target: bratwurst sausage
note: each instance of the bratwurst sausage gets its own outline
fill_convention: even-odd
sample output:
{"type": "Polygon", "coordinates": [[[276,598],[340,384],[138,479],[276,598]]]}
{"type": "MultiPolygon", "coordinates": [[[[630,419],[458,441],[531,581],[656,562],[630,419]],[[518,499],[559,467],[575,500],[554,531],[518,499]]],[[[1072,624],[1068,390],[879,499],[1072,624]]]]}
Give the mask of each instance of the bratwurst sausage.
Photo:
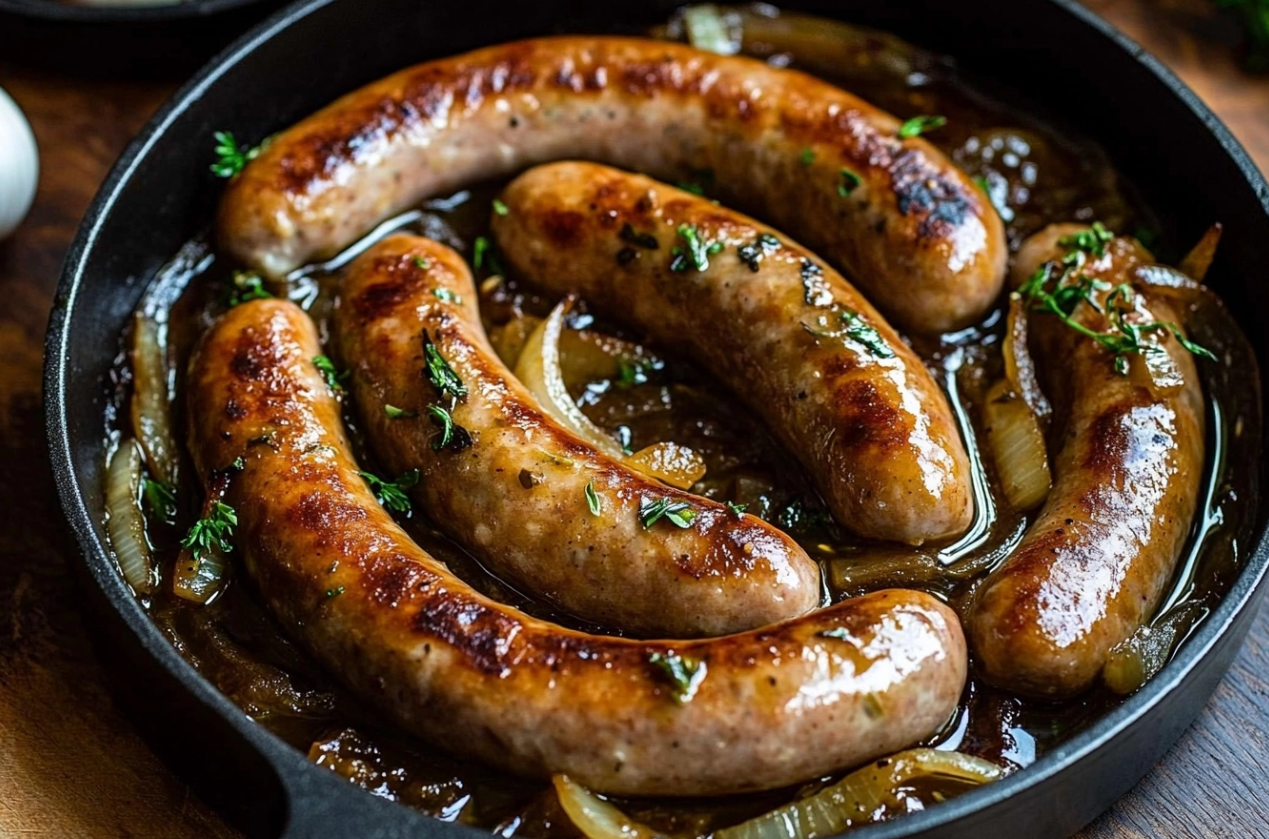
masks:
{"type": "Polygon", "coordinates": [[[942,154],[920,138],[899,138],[899,120],[812,76],[742,57],[712,55],[681,44],[618,37],[554,37],[510,43],[418,65],[355,91],[280,134],[227,187],[217,219],[220,242],[231,255],[270,275],[281,275],[315,256],[329,256],[361,237],[378,221],[430,197],[445,194],[472,182],[509,175],[534,164],[568,158],[600,160],[672,181],[709,171],[718,197],[792,231],[856,280],[879,307],[913,330],[938,331],[969,325],[993,303],[1004,280],[1006,244],[1002,223],[981,191],[942,154]]]}
{"type": "Polygon", "coordinates": [[[448,247],[418,236],[394,235],[359,256],[344,273],[337,317],[337,338],[353,372],[352,389],[373,449],[395,474],[417,467],[423,473],[414,493],[431,519],[496,573],[582,618],[647,637],[690,637],[729,634],[802,614],[820,605],[819,568],[788,536],[754,516],[734,513],[722,504],[663,485],[597,451],[544,413],[532,395],[504,366],[489,344],[480,323],[476,290],[464,259],[448,247]],[[425,372],[424,335],[431,346],[432,364],[448,364],[463,395],[441,394],[425,372]],[[640,510],[656,504],[686,505],[676,518],[691,520],[684,529],[665,519],[644,528],[640,510]],[[457,426],[446,445],[442,428],[429,418],[428,406],[445,408],[457,426]]]}
{"type": "Polygon", "coordinates": [[[297,306],[282,300],[257,300],[232,308],[205,333],[190,365],[188,395],[191,452],[203,482],[242,458],[224,499],[238,512],[235,539],[250,577],[279,622],[356,693],[405,728],[498,766],[529,775],[563,772],[594,789],[624,794],[709,795],[786,786],[902,748],[934,732],[955,709],[967,673],[964,640],[955,614],[928,594],[898,590],[878,592],[769,628],[717,639],[694,641],[640,641],[590,635],[549,624],[482,597],[409,539],[377,502],[359,475],[341,427],[339,403],[311,360],[321,351],[315,327],[297,306]]]}
{"type": "MultiPolygon", "coordinates": [[[[1157,390],[1142,381],[1141,369],[1122,376],[1111,352],[1050,314],[1034,313],[1029,317],[1030,346],[1054,409],[1055,483],[1043,509],[1014,554],[985,582],[971,617],[970,630],[978,660],[987,678],[1017,693],[1055,697],[1073,694],[1094,683],[1114,646],[1132,635],[1153,612],[1188,536],[1196,506],[1204,460],[1205,402],[1192,355],[1174,338],[1156,332],[1172,382],[1157,390]]],[[[1134,273],[1154,260],[1134,239],[1117,238],[1104,244],[1105,255],[1090,254],[1077,275],[1107,284],[1091,293],[1100,310],[1083,301],[1071,313],[1078,324],[1099,332],[1107,331],[1106,299],[1121,283],[1131,287],[1132,323],[1177,322],[1176,312],[1164,298],[1144,292],[1134,273]]],[[[1056,224],[1032,236],[1018,253],[1013,278],[1019,284],[1047,262],[1057,264],[1072,248],[1062,240],[1088,228],[1056,224]]]]}
{"type": "Polygon", "coordinates": [[[544,164],[519,176],[502,193],[506,213],[493,215],[493,229],[508,267],[553,294],[575,291],[597,308],[633,324],[659,342],[686,353],[745,400],[810,473],[838,523],[862,536],[916,543],[961,533],[971,521],[973,507],[968,460],[947,400],[918,357],[856,290],[802,247],[765,226],[707,200],[643,177],[593,163],[544,164]]]}

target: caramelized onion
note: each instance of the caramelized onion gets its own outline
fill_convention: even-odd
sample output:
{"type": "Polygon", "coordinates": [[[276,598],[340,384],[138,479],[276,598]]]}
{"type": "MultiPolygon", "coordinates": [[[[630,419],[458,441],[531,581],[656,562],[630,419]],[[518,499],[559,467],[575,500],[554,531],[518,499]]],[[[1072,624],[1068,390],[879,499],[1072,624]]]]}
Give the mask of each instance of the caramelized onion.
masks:
{"type": "MultiPolygon", "coordinates": [[[[914,798],[924,807],[973,787],[1000,779],[1005,773],[1001,768],[985,760],[957,752],[922,748],[909,750],[871,763],[820,791],[738,825],[713,832],[712,839],[810,839],[834,835],[846,829],[883,820],[888,816],[908,812],[914,798]],[[928,802],[912,786],[918,783],[930,788],[928,802]]],[[[588,839],[650,839],[664,835],[650,827],[635,821],[618,809],[561,774],[552,779],[561,804],[568,816],[588,839]]]]}
{"type": "Polygon", "coordinates": [[[583,413],[568,393],[561,370],[559,342],[567,315],[576,301],[571,296],[561,301],[528,337],[515,369],[515,374],[538,400],[541,406],[572,432],[602,452],[620,461],[625,459],[625,454],[619,445],[583,413]]]}
{"type": "Polygon", "coordinates": [[[1210,227],[1187,255],[1179,263],[1178,268],[1181,273],[1191,278],[1198,283],[1202,283],[1214,259],[1216,251],[1220,241],[1223,229],[1221,223],[1215,223],[1210,227]]]}
{"type": "Polygon", "coordinates": [[[561,301],[527,338],[516,365],[515,374],[554,418],[575,434],[609,456],[648,476],[680,489],[688,489],[705,475],[704,459],[690,448],[671,442],[656,443],[633,455],[627,455],[618,444],[583,413],[568,392],[564,366],[569,363],[574,380],[592,381],[597,378],[610,378],[618,373],[622,362],[655,363],[637,346],[616,338],[585,336],[564,328],[565,321],[576,301],[572,296],[561,301]],[[562,349],[566,341],[572,350],[570,362],[566,362],[562,349]]]}
{"type": "Polygon", "coordinates": [[[1014,392],[1009,381],[1001,379],[991,387],[984,402],[983,415],[989,445],[1006,498],[1015,509],[1025,511],[1037,506],[1047,497],[1052,481],[1044,438],[1035,415],[1021,397],[1014,392]]]}
{"type": "Polygon", "coordinates": [[[1179,606],[1147,626],[1140,627],[1132,636],[1113,647],[1102,672],[1103,681],[1110,690],[1121,695],[1131,694],[1140,688],[1166,664],[1179,640],[1201,613],[1203,607],[1195,602],[1179,606]]]}
{"type": "Polygon", "coordinates": [[[140,594],[149,594],[157,583],[150,547],[146,537],[144,519],[139,500],[141,473],[141,453],[135,440],[126,437],[120,444],[110,459],[107,476],[106,501],[108,516],[106,524],[111,546],[126,581],[140,594]]]}
{"type": "Polygon", "coordinates": [[[554,775],[552,781],[562,808],[576,827],[589,839],[654,839],[661,836],[657,831],[632,819],[608,802],[598,797],[564,775],[554,775]]]}
{"type": "Polygon", "coordinates": [[[133,390],[131,402],[131,416],[134,432],[144,452],[149,470],[155,479],[169,486],[176,486],[177,447],[172,429],[171,411],[167,384],[168,368],[161,324],[139,312],[134,317],[132,336],[131,358],[133,377],[133,390]]]}
{"type": "Polygon", "coordinates": [[[1052,411],[1050,404],[1039,386],[1035,365],[1028,348],[1028,317],[1025,303],[1019,295],[1012,295],[1009,303],[1006,330],[1002,348],[1006,377],[1014,392],[1020,395],[1033,414],[1040,420],[1047,420],[1052,411]]]}
{"type": "Polygon", "coordinates": [[[706,466],[702,456],[690,448],[671,442],[660,442],[647,447],[626,458],[626,463],[641,472],[678,489],[687,490],[706,475],[706,466]]]}
{"type": "Polygon", "coordinates": [[[499,357],[507,366],[514,369],[529,338],[541,323],[541,319],[530,315],[519,315],[506,323],[491,329],[489,335],[492,346],[499,357]]]}

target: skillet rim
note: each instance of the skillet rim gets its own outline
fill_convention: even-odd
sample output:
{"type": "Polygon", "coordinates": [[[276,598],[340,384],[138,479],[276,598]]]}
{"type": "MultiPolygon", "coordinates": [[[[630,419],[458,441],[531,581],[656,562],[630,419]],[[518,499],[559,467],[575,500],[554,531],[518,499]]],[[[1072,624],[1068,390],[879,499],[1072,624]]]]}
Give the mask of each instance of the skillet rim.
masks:
{"type": "MultiPolygon", "coordinates": [[[[94,582],[149,657],[175,678],[196,701],[231,725],[279,775],[293,805],[296,776],[331,773],[315,765],[284,759],[302,754],[249,718],[190,665],[165,638],[125,584],[96,531],[76,478],[66,397],[69,362],[69,330],[81,292],[85,267],[99,245],[102,226],[157,141],[230,69],[268,45],[284,29],[341,0],[299,0],[252,29],[216,56],[166,101],[119,157],[90,205],[66,257],[56,291],[46,339],[44,381],[46,427],[51,462],[60,502],[94,582]]],[[[1269,527],[1256,534],[1254,547],[1224,597],[1188,638],[1170,662],[1138,692],[1026,768],[994,784],[971,791],[933,809],[850,832],[851,839],[899,839],[992,817],[997,806],[1105,756],[1106,749],[1156,712],[1159,705],[1178,697],[1192,673],[1210,663],[1206,660],[1238,621],[1244,638],[1269,572],[1269,527]]],[[[1269,185],[1234,136],[1181,80],[1141,46],[1075,0],[1043,0],[1083,24],[1089,36],[1108,40],[1167,89],[1217,142],[1256,195],[1265,214],[1269,217],[1269,185]]],[[[486,831],[441,821],[395,805],[395,821],[405,826],[415,822],[436,835],[489,836],[486,831]]],[[[374,796],[341,780],[368,807],[374,796]]],[[[1211,695],[1185,715],[1192,722],[1211,695]]],[[[252,0],[220,0],[226,6],[244,4],[252,0]]],[[[1134,771],[1138,782],[1152,764],[1143,771],[1134,771]]],[[[1269,502],[1262,494],[1261,509],[1269,502]]],[[[1220,668],[1221,680],[1229,667],[1220,668]]]]}

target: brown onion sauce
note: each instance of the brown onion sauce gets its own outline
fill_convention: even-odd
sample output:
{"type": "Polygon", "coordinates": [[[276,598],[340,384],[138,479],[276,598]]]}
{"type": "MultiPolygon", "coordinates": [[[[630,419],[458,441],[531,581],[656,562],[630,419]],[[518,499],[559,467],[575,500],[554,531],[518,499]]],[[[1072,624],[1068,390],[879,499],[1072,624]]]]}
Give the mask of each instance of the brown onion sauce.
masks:
{"type": "MultiPolygon", "coordinates": [[[[576,837],[547,782],[522,780],[459,759],[378,722],[291,642],[257,601],[247,580],[232,575],[222,594],[206,607],[179,600],[165,587],[146,603],[156,623],[184,656],[245,712],[319,763],[379,796],[509,836],[576,837]]],[[[749,510],[782,526],[820,560],[833,601],[883,587],[906,586],[931,591],[963,612],[986,573],[1009,553],[1028,523],[996,493],[994,470],[985,453],[979,476],[989,486],[994,515],[980,516],[970,545],[899,546],[862,544],[834,526],[802,473],[756,420],[704,372],[681,359],[657,352],[667,362],[639,385],[597,381],[575,393],[590,418],[612,432],[625,428],[634,449],[665,439],[687,445],[704,455],[709,471],[695,492],[749,504],[749,510]]],[[[1128,202],[1103,154],[1093,144],[1061,134],[973,91],[950,63],[884,36],[855,33],[848,49],[825,50],[817,28],[800,54],[796,31],[791,42],[746,40],[744,51],[821,74],[897,115],[942,114],[949,124],[926,136],[982,182],[1004,210],[1012,246],[1051,221],[1099,219],[1117,231],[1135,231],[1143,213],[1128,202]]],[[[1239,344],[1219,312],[1191,325],[1199,341],[1235,355],[1229,366],[1201,364],[1214,405],[1208,492],[1167,604],[1191,604],[1194,624],[1207,613],[1239,569],[1254,489],[1251,469],[1259,439],[1254,395],[1240,384],[1239,344]]],[[[928,744],[956,749],[1019,769],[1093,722],[1121,700],[1100,687],[1063,704],[1029,701],[994,690],[972,675],[957,714],[928,744]]],[[[144,305],[168,324],[169,356],[176,374],[176,428],[182,428],[181,381],[192,344],[222,309],[229,268],[202,243],[193,241],[159,278],[144,305]]],[[[995,310],[979,327],[916,346],[971,424],[988,385],[1000,376],[1001,313],[995,310]]],[[[669,833],[698,834],[760,814],[812,786],[723,800],[619,801],[629,813],[669,833]]],[[[485,184],[443,201],[432,201],[401,228],[430,236],[470,254],[475,237],[486,231],[489,205],[498,185],[485,184]]],[[[402,522],[418,542],[465,579],[499,600],[571,626],[592,630],[507,587],[419,515],[402,522]]],[[[513,279],[481,293],[482,316],[491,332],[518,314],[544,315],[552,304],[513,279]]],[[[150,522],[163,572],[169,573],[179,537],[195,517],[200,492],[184,458],[180,529],[150,522]]],[[[337,274],[317,268],[293,284],[291,295],[310,310],[326,336],[337,274]]],[[[582,307],[572,325],[639,340],[620,326],[594,317],[582,307]]],[[[905,800],[910,811],[956,790],[915,789],[905,800]]],[[[351,413],[346,418],[361,463],[376,469],[351,413]]]]}

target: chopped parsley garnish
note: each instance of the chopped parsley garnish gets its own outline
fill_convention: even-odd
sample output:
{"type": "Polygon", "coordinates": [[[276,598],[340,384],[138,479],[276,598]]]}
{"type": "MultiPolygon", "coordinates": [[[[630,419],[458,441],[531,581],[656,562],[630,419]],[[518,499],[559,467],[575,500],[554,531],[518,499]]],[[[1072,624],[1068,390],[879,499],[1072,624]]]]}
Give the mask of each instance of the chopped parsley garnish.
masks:
{"type": "Polygon", "coordinates": [[[320,354],[312,359],[313,364],[321,374],[323,378],[332,391],[338,393],[343,391],[343,381],[347,379],[352,371],[339,371],[329,357],[320,354]]]}
{"type": "Polygon", "coordinates": [[[327,598],[333,598],[343,594],[345,591],[345,587],[341,586],[335,588],[326,590],[325,594],[327,598]]]}
{"type": "Polygon", "coordinates": [[[389,404],[385,404],[384,408],[386,416],[390,419],[410,418],[418,416],[416,412],[403,409],[397,407],[389,404]]]}
{"type": "Polygon", "coordinates": [[[448,289],[444,288],[435,288],[432,293],[437,298],[445,302],[460,304],[463,302],[462,297],[448,289]]]}
{"type": "Polygon", "coordinates": [[[423,333],[423,345],[425,366],[423,373],[442,397],[448,396],[453,400],[467,396],[467,389],[460,378],[441,354],[439,350],[432,341],[426,329],[423,333]]]}
{"type": "Polygon", "coordinates": [[[1114,238],[1114,234],[1099,221],[1094,221],[1089,228],[1070,235],[1064,236],[1059,239],[1059,245],[1098,257],[1104,257],[1106,253],[1106,247],[1114,238]]]}
{"type": "Polygon", "coordinates": [[[479,236],[474,240],[473,249],[472,264],[475,269],[481,269],[486,267],[491,274],[504,274],[505,272],[495,246],[489,238],[484,236],[479,236]]]}
{"type": "Polygon", "coordinates": [[[440,427],[441,432],[432,442],[433,451],[439,451],[445,448],[449,448],[453,451],[460,451],[472,446],[472,439],[469,432],[461,426],[455,423],[450,412],[440,405],[433,404],[428,406],[427,410],[433,422],[440,427]]]}
{"type": "Polygon", "coordinates": [[[659,242],[652,233],[637,230],[629,223],[625,223],[618,234],[621,240],[638,247],[655,250],[659,248],[659,242]]]}
{"type": "Polygon", "coordinates": [[[810,166],[816,158],[816,154],[815,150],[809,147],[802,148],[800,155],[800,161],[803,166],[810,166]]]}
{"type": "Polygon", "coordinates": [[[229,307],[234,307],[251,300],[271,298],[273,295],[264,288],[264,280],[260,275],[254,272],[236,270],[232,272],[229,282],[226,302],[229,307]]]}
{"type": "Polygon", "coordinates": [[[705,662],[683,656],[671,651],[665,653],[655,652],[650,655],[648,660],[673,687],[675,701],[682,705],[691,701],[706,677],[707,669],[705,662]]]}
{"type": "Polygon", "coordinates": [[[416,468],[408,471],[395,481],[390,482],[364,471],[357,473],[364,479],[371,489],[379,503],[388,510],[404,514],[412,509],[406,491],[416,486],[420,479],[420,470],[416,468]]]}
{"type": "Polygon", "coordinates": [[[707,243],[702,239],[695,225],[683,224],[678,226],[677,231],[678,236],[684,241],[686,248],[676,247],[672,249],[672,259],[670,265],[670,271],[684,271],[693,266],[699,273],[709,269],[709,256],[721,251],[724,245],[720,242],[707,243]]]}
{"type": "Polygon", "coordinates": [[[602,505],[594,486],[594,482],[592,478],[586,485],[584,489],[584,494],[588,508],[591,514],[595,516],[601,516],[602,505]]]}
{"type": "Polygon", "coordinates": [[[415,256],[412,261],[413,265],[421,270],[427,270],[431,264],[429,260],[421,256],[415,256]]]}
{"type": "Polygon", "coordinates": [[[730,501],[726,501],[725,503],[729,510],[738,518],[742,516],[749,505],[730,501]]]}
{"type": "Polygon", "coordinates": [[[764,258],[778,250],[781,245],[780,240],[775,236],[769,233],[763,233],[758,236],[753,243],[738,246],[738,255],[740,260],[749,267],[752,272],[759,272],[760,264],[764,258]]]}
{"type": "MultiPolygon", "coordinates": [[[[838,316],[843,328],[837,331],[826,328],[819,328],[803,323],[804,330],[817,338],[823,339],[835,337],[844,337],[862,346],[873,356],[884,359],[894,357],[894,352],[874,327],[869,324],[859,313],[849,309],[843,309],[838,316]]],[[[825,320],[821,316],[820,323],[825,320]]]]}
{"type": "Polygon", "coordinates": [[[848,338],[862,345],[873,355],[880,358],[889,358],[894,356],[894,352],[880,335],[875,328],[866,322],[858,312],[847,309],[842,312],[840,317],[846,328],[845,333],[848,338]]]}
{"type": "Polygon", "coordinates": [[[667,496],[654,501],[642,500],[639,509],[639,516],[643,527],[647,529],[663,518],[680,528],[688,529],[698,513],[690,509],[689,502],[674,502],[667,496]]]}
{"type": "Polygon", "coordinates": [[[145,478],[142,486],[143,496],[147,507],[153,517],[166,524],[170,525],[175,524],[177,510],[175,490],[169,485],[161,481],[145,478]]]}
{"type": "Polygon", "coordinates": [[[837,191],[840,197],[847,197],[854,192],[854,190],[862,184],[862,179],[857,173],[850,169],[842,166],[839,170],[839,181],[837,187],[837,191]]]}
{"type": "Polygon", "coordinates": [[[492,208],[495,213],[500,216],[505,216],[508,214],[509,210],[508,206],[502,201],[495,198],[492,202],[492,208]]]}
{"type": "Polygon", "coordinates": [[[249,161],[253,160],[263,148],[263,144],[253,147],[245,145],[239,145],[232,132],[218,131],[212,135],[216,143],[214,150],[217,159],[209,166],[210,170],[216,177],[229,179],[241,172],[249,161]]]}
{"type": "Polygon", "coordinates": [[[907,120],[898,128],[897,137],[904,139],[912,138],[945,125],[947,121],[946,117],[938,115],[918,115],[907,120]]]}
{"type": "Polygon", "coordinates": [[[235,509],[220,501],[216,501],[206,516],[195,522],[180,543],[181,547],[191,550],[194,558],[200,560],[213,551],[228,552],[234,548],[228,540],[238,522],[235,509]]]}

